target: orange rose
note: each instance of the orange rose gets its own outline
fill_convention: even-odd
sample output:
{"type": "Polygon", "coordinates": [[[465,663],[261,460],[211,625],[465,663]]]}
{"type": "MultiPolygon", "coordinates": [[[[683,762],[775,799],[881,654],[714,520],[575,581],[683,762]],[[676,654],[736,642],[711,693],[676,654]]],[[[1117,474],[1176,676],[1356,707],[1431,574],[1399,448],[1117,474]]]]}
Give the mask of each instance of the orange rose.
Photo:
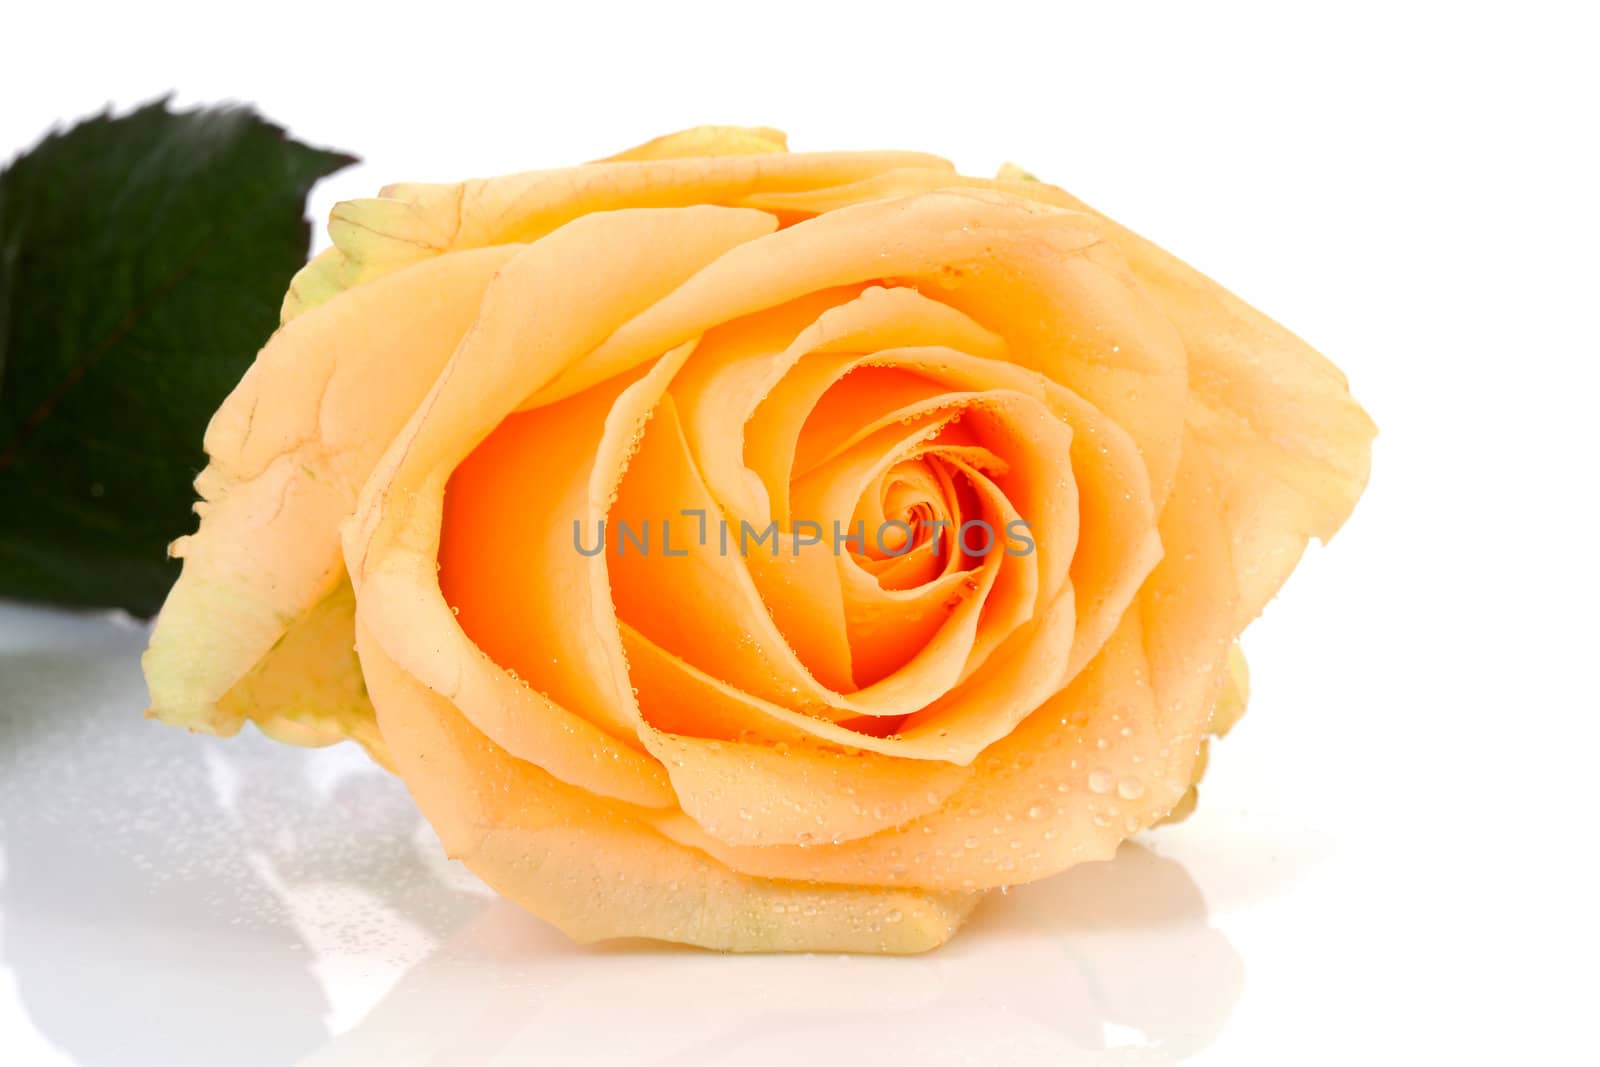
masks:
{"type": "Polygon", "coordinates": [[[144,661],[157,718],[223,735],[250,719],[272,736],[309,745],[352,737],[405,781],[448,850],[501,892],[580,939],[642,936],[736,950],[920,951],[947,940],[984,891],[1111,855],[1120,840],[1189,804],[1203,742],[1241,712],[1245,685],[1233,641],[1289,574],[1308,539],[1334,533],[1365,485],[1373,430],[1338,371],[1297,339],[1202,276],[1053,187],[1019,174],[965,179],[939,158],[909,153],[788,154],[777,132],[702,127],[590,165],[451,185],[400,185],[333,211],[333,247],[295,278],[279,330],[210,424],[198,532],[173,546],[185,562],[144,661]]]}

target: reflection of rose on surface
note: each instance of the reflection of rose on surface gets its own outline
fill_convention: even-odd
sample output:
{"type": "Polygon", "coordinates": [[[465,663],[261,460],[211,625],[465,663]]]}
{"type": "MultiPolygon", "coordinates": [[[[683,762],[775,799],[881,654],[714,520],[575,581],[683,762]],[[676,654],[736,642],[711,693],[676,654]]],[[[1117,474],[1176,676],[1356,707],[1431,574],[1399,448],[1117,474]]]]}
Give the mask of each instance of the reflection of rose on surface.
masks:
{"type": "Polygon", "coordinates": [[[403,787],[348,746],[317,753],[321,768],[308,768],[306,760],[284,761],[275,747],[222,745],[212,748],[211,757],[239,778],[231,806],[239,836],[251,851],[255,867],[291,907],[303,926],[321,923],[346,947],[363,940],[371,949],[374,930],[361,931],[353,916],[362,916],[367,927],[392,927],[401,920],[430,945],[452,933],[480,908],[486,891],[465,873],[429,860],[439,848],[403,787]],[[369,831],[353,840],[347,829],[356,823],[369,831]],[[452,877],[453,888],[440,884],[441,875],[452,877]],[[321,777],[304,773],[309,769],[326,771],[321,777]]]}
{"type": "MultiPolygon", "coordinates": [[[[4,657],[8,699],[0,710],[0,836],[6,860],[0,903],[5,917],[3,961],[13,972],[21,1002],[36,1028],[80,1064],[277,1064],[315,1046],[325,1035],[326,997],[309,969],[311,961],[276,897],[245,863],[245,847],[214,802],[201,749],[180,735],[169,744],[138,720],[138,668],[132,653],[117,660],[32,654],[4,657]],[[249,944],[249,998],[240,997],[238,973],[218,973],[236,961],[217,959],[217,944],[249,944]],[[128,705],[114,714],[68,714],[80,708],[128,705]],[[116,744],[109,737],[127,738],[126,725],[144,734],[138,745],[116,744]]],[[[140,634],[128,644],[136,655],[140,634]]]]}
{"type": "MultiPolygon", "coordinates": [[[[0,885],[0,961],[11,970],[27,1019],[47,1040],[81,1064],[239,1065],[288,1063],[324,1042],[341,1008],[315,969],[332,936],[371,955],[424,952],[481,906],[480,897],[443,886],[415,840],[421,820],[400,785],[359,758],[347,762],[360,773],[340,773],[339,753],[299,754],[256,738],[206,746],[175,732],[151,730],[138,713],[142,696],[137,661],[145,631],[77,618],[31,647],[0,649],[5,688],[0,707],[0,841],[5,863],[0,885]],[[373,832],[355,842],[336,830],[356,818],[373,832]]],[[[6,631],[26,635],[35,616],[25,615],[6,631]]]]}
{"type": "Polygon", "coordinates": [[[853,1047],[896,1048],[908,1063],[1175,1063],[1207,1046],[1221,1029],[1242,988],[1243,964],[1222,934],[1208,925],[1201,893],[1179,863],[1129,844],[1111,862],[1081,866],[1054,880],[1010,891],[1007,907],[980,911],[969,938],[934,956],[894,959],[817,955],[739,959],[625,943],[610,949],[578,948],[503,902],[491,906],[439,951],[408,974],[360,1024],[305,1061],[303,1067],[370,1064],[574,1062],[674,1064],[809,1064],[836,1060],[853,1047]]]}
{"type": "MultiPolygon", "coordinates": [[[[1114,1046],[1151,1047],[1181,1058],[1199,1051],[1215,1040],[1240,993],[1245,968],[1224,935],[1207,925],[1206,902],[1182,865],[1136,844],[1127,844],[1112,863],[1083,865],[1054,883],[1014,891],[1016,912],[997,916],[1011,933],[1008,959],[1022,952],[1030,931],[1050,930],[1055,936],[1039,945],[1038,973],[1075,968],[1086,983],[1088,1006],[1081,1015],[1066,1015],[1048,987],[1034,988],[1024,983],[1007,998],[1015,1010],[1070,1034],[1075,1043],[1093,1049],[1098,1041],[1114,1046]],[[1046,964],[1046,945],[1056,962],[1046,964]]],[[[986,929],[981,915],[976,930],[986,929]]]]}

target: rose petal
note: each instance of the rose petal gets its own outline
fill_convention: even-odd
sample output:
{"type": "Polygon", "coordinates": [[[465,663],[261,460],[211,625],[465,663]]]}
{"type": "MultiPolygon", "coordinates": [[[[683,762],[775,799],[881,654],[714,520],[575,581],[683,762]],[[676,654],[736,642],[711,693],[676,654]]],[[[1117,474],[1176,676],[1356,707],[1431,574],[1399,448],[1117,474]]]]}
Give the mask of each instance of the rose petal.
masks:
{"type": "MultiPolygon", "coordinates": [[[[442,257],[341,297],[278,331],[210,422],[205,444],[211,462],[198,479],[200,530],[175,542],[172,553],[185,559],[183,571],[162,609],[144,659],[153,716],[173,724],[224,735],[235,733],[247,716],[274,727],[275,708],[242,691],[223,705],[226,696],[345,579],[337,526],[350,513],[361,485],[432,383],[467,329],[491,277],[521,246],[511,246],[442,257]]],[[[345,682],[334,679],[330,704],[349,708],[345,682]]],[[[258,674],[250,689],[281,684],[258,674]]]]}
{"type": "MultiPolygon", "coordinates": [[[[930,704],[960,679],[973,647],[987,598],[1007,560],[1001,552],[987,555],[976,569],[958,576],[953,583],[953,602],[947,602],[947,617],[900,669],[829,703],[866,716],[904,716],[930,704]]],[[[945,407],[909,427],[894,419],[795,483],[793,489],[795,514],[812,517],[829,529],[850,526],[857,499],[896,462],[919,453],[960,412],[945,407]]],[[[858,568],[848,554],[837,559],[840,571],[858,568]]]]}
{"type": "Polygon", "coordinates": [[[599,161],[606,162],[671,159],[701,156],[719,156],[759,154],[788,151],[784,132],[769,128],[730,126],[699,126],[659,137],[599,161]]]}
{"type": "Polygon", "coordinates": [[[768,190],[798,190],[842,184],[897,167],[950,168],[950,163],[931,155],[901,152],[790,153],[773,153],[619,161],[446,184],[407,183],[387,186],[379,197],[344,201],[334,207],[328,229],[335,246],[312,261],[293,280],[281,314],[285,323],[335,293],[357,286],[397,269],[449,251],[536,240],[585,215],[629,208],[690,207],[700,205],[738,206],[752,194],[768,190]]]}
{"type": "MultiPolygon", "coordinates": [[[[837,602],[830,613],[813,616],[787,612],[777,619],[763,600],[746,559],[741,558],[741,536],[745,554],[765,552],[738,523],[721,526],[722,512],[689,458],[673,402],[669,400],[651,422],[621,484],[615,519],[637,528],[646,522],[669,522],[681,534],[675,554],[617,551],[607,560],[617,616],[656,642],[746,691],[775,702],[826,704],[835,693],[828,683],[850,686],[848,653],[837,602]],[[702,544],[696,518],[682,516],[684,509],[708,518],[702,544]],[[802,627],[784,633],[785,622],[800,622],[802,627]]],[[[821,613],[829,608],[820,598],[811,602],[821,613]]]]}
{"type": "Polygon", "coordinates": [[[1157,825],[1180,822],[1189,816],[1197,806],[1199,785],[1207,768],[1210,741],[1224,737],[1246,710],[1249,689],[1248,671],[1242,651],[1236,642],[1230,650],[1224,682],[1214,704],[1190,777],[1190,785],[1183,797],[1157,825]]]}
{"type": "MultiPolygon", "coordinates": [[[[1258,615],[1296,565],[1310,537],[1328,541],[1348,517],[1368,480],[1375,425],[1350,394],[1345,376],[1333,364],[1293,334],[1205,276],[1134,233],[1097,214],[1139,278],[1178,329],[1190,356],[1190,402],[1186,410],[1187,448],[1204,451],[1226,506],[1224,512],[1234,547],[1235,578],[1239,588],[1240,627],[1258,615]]],[[[1057,189],[1057,199],[1091,210],[1057,189]]]]}
{"type": "MultiPolygon", "coordinates": [[[[869,286],[854,300],[824,314],[790,349],[791,354],[805,353],[805,358],[790,360],[772,380],[762,380],[763,393],[730,399],[732,413],[743,421],[744,459],[768,489],[772,517],[785,524],[790,521],[788,494],[803,428],[809,422],[818,427],[849,427],[847,418],[814,417],[818,404],[845,372],[866,362],[864,355],[894,349],[935,345],[993,359],[1004,358],[1005,341],[961,313],[911,289],[869,286]]],[[[940,391],[920,381],[907,386],[916,394],[931,395],[940,391]]],[[[720,420],[709,418],[694,421],[710,437],[720,420]]]]}
{"type": "MultiPolygon", "coordinates": [[[[822,291],[881,282],[886,276],[937,289],[941,301],[959,308],[1015,346],[1019,337],[1029,348],[1012,358],[1076,389],[1073,378],[1116,379],[1131,391],[1144,390],[1157,407],[1176,384],[1173,417],[1181,410],[1183,353],[1176,337],[1135,288],[1128,288],[1125,266],[1081,215],[998,194],[959,190],[857,206],[811,220],[736,248],[612,336],[583,365],[587,378],[608,378],[723,324],[822,291]],[[1044,328],[1064,315],[1098,313],[1106,328],[1091,339],[1063,328],[1057,337],[1044,328]]],[[[1177,429],[1163,431],[1176,449],[1177,429]]]]}
{"type": "Polygon", "coordinates": [[[252,718],[262,732],[280,742],[316,747],[348,739],[357,741],[378,764],[388,766],[388,761],[354,651],[354,593],[348,581],[341,581],[335,590],[299,617],[262,659],[217,701],[220,714],[230,718],[252,718]]]}
{"type": "Polygon", "coordinates": [[[650,937],[728,951],[856,951],[907,953],[924,951],[945,942],[975,906],[977,895],[809,885],[738,876],[697,850],[674,844],[649,827],[636,809],[596,798],[506,754],[475,729],[443,697],[420,684],[389,657],[363,625],[358,627],[358,650],[393,762],[447,851],[502,894],[583,942],[620,937],[650,937]]]}
{"type": "Polygon", "coordinates": [[[828,746],[806,736],[793,742],[723,741],[651,731],[645,736],[649,749],[666,766],[684,813],[717,839],[736,845],[835,843],[864,837],[938,809],[973,773],[971,768],[940,762],[894,758],[877,753],[828,746]]]}
{"type": "Polygon", "coordinates": [[[940,168],[901,168],[881,172],[830,188],[788,191],[769,190],[748,198],[745,203],[784,214],[841,213],[886,199],[943,193],[948,195],[993,193],[1069,209],[1079,225],[1096,234],[1108,233],[1115,247],[1081,248],[1068,271],[1050,262],[1054,251],[1040,246],[1011,274],[969,269],[954,261],[942,277],[953,292],[940,297],[983,323],[1008,322],[1014,361],[1056,378],[1109,416],[1136,440],[1147,464],[1156,505],[1163,503],[1175,473],[1187,389],[1184,338],[1160,314],[1140,283],[1149,281],[1127,262],[1134,255],[1116,226],[1061,191],[1035,181],[997,181],[965,177],[940,168]]]}
{"type": "MultiPolygon", "coordinates": [[[[704,207],[678,210],[613,212],[588,217],[529,247],[502,270],[482,300],[478,320],[428,398],[390,448],[344,529],[344,546],[362,618],[377,640],[410,672],[456,693],[475,676],[509,667],[556,704],[635,744],[637,720],[603,565],[574,551],[571,522],[603,516],[639,427],[688,348],[681,348],[644,376],[506,421],[483,448],[473,448],[523,398],[581,358],[612,330],[722,252],[770,228],[773,220],[754,212],[704,207]],[[491,658],[467,654],[454,636],[441,578],[468,634],[491,658]],[[517,463],[506,466],[502,446],[529,463],[552,462],[547,478],[530,483],[517,463]],[[391,612],[376,606],[409,597],[405,610],[391,612]],[[501,485],[496,478],[510,471],[516,484],[501,485]],[[450,511],[444,507],[446,480],[451,480],[450,511]],[[595,285],[597,275],[615,284],[595,285]]],[[[461,710],[504,744],[509,717],[493,715],[493,704],[465,703],[461,710]]],[[[586,744],[581,731],[562,741],[570,761],[586,744]]],[[[556,755],[529,754],[548,767],[556,755]]],[[[494,687],[479,681],[473,691],[491,694],[494,687]]]]}

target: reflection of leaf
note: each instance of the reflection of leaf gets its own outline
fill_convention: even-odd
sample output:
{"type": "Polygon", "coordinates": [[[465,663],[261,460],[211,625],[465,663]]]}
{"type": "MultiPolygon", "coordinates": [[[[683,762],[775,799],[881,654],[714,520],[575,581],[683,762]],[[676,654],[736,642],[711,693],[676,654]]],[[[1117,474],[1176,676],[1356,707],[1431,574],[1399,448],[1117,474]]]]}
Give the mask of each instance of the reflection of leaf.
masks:
{"type": "Polygon", "coordinates": [[[171,113],[162,100],[120,118],[100,116],[47,139],[0,174],[0,594],[72,604],[120,606],[145,615],[155,610],[178,571],[165,546],[191,526],[192,480],[204,463],[201,441],[207,421],[276,324],[281,294],[308,251],[305,197],[316,180],[352,162],[350,157],[301,145],[247,109],[233,107],[171,113]]]}

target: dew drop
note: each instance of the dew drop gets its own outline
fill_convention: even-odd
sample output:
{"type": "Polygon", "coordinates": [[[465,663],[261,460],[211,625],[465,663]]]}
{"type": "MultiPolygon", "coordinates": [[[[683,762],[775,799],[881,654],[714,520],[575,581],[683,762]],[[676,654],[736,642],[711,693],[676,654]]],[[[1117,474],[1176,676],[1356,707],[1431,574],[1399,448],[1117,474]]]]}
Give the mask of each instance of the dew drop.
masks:
{"type": "Polygon", "coordinates": [[[1125,777],[1118,783],[1117,790],[1120,796],[1127,800],[1136,800],[1144,794],[1145,786],[1139,779],[1131,777],[1125,777]]]}
{"type": "Polygon", "coordinates": [[[1105,794],[1111,791],[1115,783],[1113,776],[1105,770],[1094,770],[1088,777],[1088,785],[1090,790],[1097,794],[1105,794]]]}

